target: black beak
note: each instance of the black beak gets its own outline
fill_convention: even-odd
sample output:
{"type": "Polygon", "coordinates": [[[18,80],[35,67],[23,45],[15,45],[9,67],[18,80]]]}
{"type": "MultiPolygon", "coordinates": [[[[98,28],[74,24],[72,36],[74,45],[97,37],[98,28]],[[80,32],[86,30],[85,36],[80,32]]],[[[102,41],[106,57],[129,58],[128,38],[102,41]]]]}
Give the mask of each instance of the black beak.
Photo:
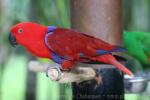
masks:
{"type": "Polygon", "coordinates": [[[8,36],[10,44],[14,47],[17,45],[16,38],[11,34],[13,33],[9,33],[9,38],[8,36]]]}

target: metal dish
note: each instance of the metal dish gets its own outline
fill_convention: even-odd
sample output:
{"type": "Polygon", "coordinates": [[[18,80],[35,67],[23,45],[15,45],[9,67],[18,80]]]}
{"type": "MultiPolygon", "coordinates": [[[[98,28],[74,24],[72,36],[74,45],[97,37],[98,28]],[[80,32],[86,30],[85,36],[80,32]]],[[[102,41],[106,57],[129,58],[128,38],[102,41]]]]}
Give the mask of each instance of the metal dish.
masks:
{"type": "Polygon", "coordinates": [[[143,73],[145,74],[141,73],[143,74],[138,74],[132,77],[130,77],[126,75],[125,75],[124,79],[125,91],[127,93],[140,93],[145,92],[146,89],[148,85],[148,83],[150,80],[150,74],[147,74],[143,73]]]}

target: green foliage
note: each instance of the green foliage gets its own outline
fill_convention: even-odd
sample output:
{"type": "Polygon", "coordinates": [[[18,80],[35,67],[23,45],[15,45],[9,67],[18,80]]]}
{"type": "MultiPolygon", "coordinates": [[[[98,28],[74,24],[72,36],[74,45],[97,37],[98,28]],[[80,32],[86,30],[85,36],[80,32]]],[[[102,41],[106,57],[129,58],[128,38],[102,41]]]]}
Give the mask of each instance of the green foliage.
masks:
{"type": "Polygon", "coordinates": [[[10,7],[8,10],[8,15],[9,21],[11,21],[15,22],[16,20],[16,22],[21,21],[27,21],[28,19],[29,9],[28,5],[29,7],[30,0],[13,0],[13,2],[10,1],[10,3],[11,3],[9,7],[10,7]]]}
{"type": "Polygon", "coordinates": [[[0,80],[1,84],[1,87],[2,85],[0,92],[1,90],[0,96],[1,94],[1,100],[24,100],[25,96],[26,88],[26,83],[27,79],[26,81],[27,75],[27,67],[25,67],[27,62],[27,59],[23,56],[15,56],[15,60],[14,58],[14,54],[13,56],[11,56],[8,60],[3,72],[3,77],[1,81],[0,80]]]}
{"type": "MultiPolygon", "coordinates": [[[[70,25],[69,21],[70,19],[68,6],[68,2],[65,2],[68,0],[47,0],[41,1],[43,0],[37,0],[37,2],[36,2],[33,0],[34,2],[31,4],[35,6],[33,7],[37,7],[34,13],[36,13],[36,17],[39,19],[36,21],[42,23],[40,24],[52,25],[67,27],[71,26],[70,25]]],[[[32,11],[31,13],[33,13],[32,11]]]]}
{"type": "Polygon", "coordinates": [[[150,100],[150,96],[145,94],[140,94],[142,95],[136,94],[129,94],[129,93],[125,95],[125,100],[150,100]]]}

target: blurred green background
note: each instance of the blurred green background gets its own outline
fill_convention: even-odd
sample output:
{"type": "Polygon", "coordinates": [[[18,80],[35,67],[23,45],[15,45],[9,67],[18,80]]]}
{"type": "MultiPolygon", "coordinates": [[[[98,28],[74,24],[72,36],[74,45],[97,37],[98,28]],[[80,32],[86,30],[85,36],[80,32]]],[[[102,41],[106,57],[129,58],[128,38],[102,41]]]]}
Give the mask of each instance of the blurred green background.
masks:
{"type": "MultiPolygon", "coordinates": [[[[48,79],[44,73],[35,73],[28,70],[27,65],[31,59],[35,59],[22,48],[13,48],[9,45],[8,40],[8,35],[10,26],[18,22],[25,21],[31,21],[40,23],[46,25],[54,25],[68,28],[70,27],[69,0],[0,0],[0,100],[71,100],[71,84],[60,84],[53,82],[48,79]]],[[[150,32],[150,0],[123,0],[123,26],[124,30],[129,31],[141,31],[150,32]]],[[[142,94],[126,94],[126,100],[150,100],[150,96],[142,94]]],[[[149,64],[145,65],[135,58],[131,57],[129,62],[133,65],[137,66],[133,70],[143,69],[143,66],[149,66],[149,64]]]]}

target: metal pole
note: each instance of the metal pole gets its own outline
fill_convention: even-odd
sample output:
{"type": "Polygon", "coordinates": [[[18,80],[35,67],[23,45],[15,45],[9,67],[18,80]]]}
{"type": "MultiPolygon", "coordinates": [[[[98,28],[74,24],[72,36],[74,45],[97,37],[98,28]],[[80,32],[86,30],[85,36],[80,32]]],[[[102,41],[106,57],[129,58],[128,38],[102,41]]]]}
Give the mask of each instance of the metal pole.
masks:
{"type": "MultiPolygon", "coordinates": [[[[106,41],[112,44],[119,45],[121,44],[122,37],[121,30],[121,0],[71,0],[71,24],[73,29],[78,31],[83,32],[101,39],[106,41]]],[[[104,65],[93,65],[95,66],[93,67],[97,67],[97,76],[102,76],[102,83],[97,86],[96,82],[93,80],[82,82],[81,84],[77,84],[73,83],[72,85],[73,91],[73,100],[78,100],[83,99],[90,100],[92,99],[97,100],[124,100],[124,92],[123,75],[117,69],[112,66],[108,65],[102,66],[104,65]]]]}

